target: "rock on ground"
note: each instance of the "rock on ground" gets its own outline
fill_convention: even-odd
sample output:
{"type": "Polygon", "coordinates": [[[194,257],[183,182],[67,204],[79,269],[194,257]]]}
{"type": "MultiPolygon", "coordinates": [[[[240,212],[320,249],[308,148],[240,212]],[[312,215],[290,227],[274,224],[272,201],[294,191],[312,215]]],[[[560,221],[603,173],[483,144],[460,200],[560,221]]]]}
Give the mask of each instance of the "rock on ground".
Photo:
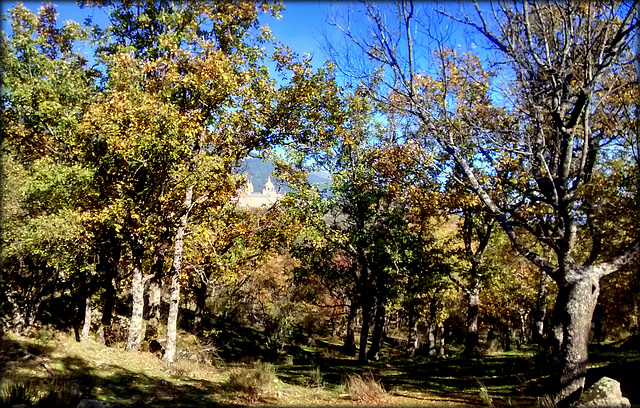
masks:
{"type": "Polygon", "coordinates": [[[582,393],[581,397],[573,407],[574,408],[629,408],[631,405],[628,399],[622,396],[619,382],[608,377],[603,377],[582,393]]]}

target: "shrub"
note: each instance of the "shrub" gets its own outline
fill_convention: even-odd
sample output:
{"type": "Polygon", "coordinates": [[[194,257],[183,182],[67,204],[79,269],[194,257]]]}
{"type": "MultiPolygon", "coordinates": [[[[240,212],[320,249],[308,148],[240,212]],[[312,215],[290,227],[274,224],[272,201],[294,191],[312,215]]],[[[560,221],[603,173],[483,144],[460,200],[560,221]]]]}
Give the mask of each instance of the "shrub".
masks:
{"type": "Polygon", "coordinates": [[[229,377],[228,385],[234,390],[243,394],[251,399],[257,399],[272,391],[272,385],[277,381],[277,377],[275,368],[272,364],[266,363],[257,363],[251,368],[240,368],[232,371],[229,377]]]}
{"type": "Polygon", "coordinates": [[[345,386],[346,392],[352,400],[368,403],[384,402],[387,400],[388,396],[382,385],[374,377],[372,373],[369,373],[362,376],[357,374],[352,374],[348,376],[346,387],[345,386]]]}
{"type": "Polygon", "coordinates": [[[493,406],[492,399],[490,396],[487,388],[480,380],[476,379],[479,396],[481,400],[485,406],[491,407],[493,406]]]}

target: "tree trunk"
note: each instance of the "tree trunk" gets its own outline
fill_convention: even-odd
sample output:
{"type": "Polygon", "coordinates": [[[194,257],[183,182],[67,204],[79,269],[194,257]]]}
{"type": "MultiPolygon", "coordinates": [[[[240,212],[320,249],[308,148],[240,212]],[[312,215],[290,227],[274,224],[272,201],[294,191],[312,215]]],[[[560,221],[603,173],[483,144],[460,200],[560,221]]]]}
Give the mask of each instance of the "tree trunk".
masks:
{"type": "Polygon", "coordinates": [[[639,308],[640,300],[640,293],[636,293],[633,297],[632,320],[630,327],[630,331],[633,336],[640,336],[640,306],[639,308]]]}
{"type": "Polygon", "coordinates": [[[360,334],[359,349],[359,361],[363,363],[367,363],[367,345],[369,333],[370,317],[371,307],[368,301],[364,301],[362,307],[362,325],[360,334]]]}
{"type": "Polygon", "coordinates": [[[408,357],[414,357],[419,345],[418,332],[418,320],[416,314],[416,299],[412,299],[409,305],[408,318],[408,331],[407,348],[406,352],[408,357]]]}
{"type": "Polygon", "coordinates": [[[478,338],[479,340],[478,329],[479,298],[480,290],[479,285],[475,285],[475,287],[470,288],[466,294],[468,303],[467,322],[467,330],[465,344],[464,355],[468,356],[476,354],[478,350],[478,338]]]}
{"type": "Polygon", "coordinates": [[[144,332],[144,290],[142,264],[143,250],[140,244],[136,243],[132,245],[132,261],[133,265],[132,274],[132,311],[126,348],[128,350],[139,350],[144,332]]]}
{"type": "Polygon", "coordinates": [[[445,357],[445,327],[443,323],[438,324],[438,357],[442,357],[441,358],[445,357]]]}
{"type": "Polygon", "coordinates": [[[7,293],[6,296],[12,308],[12,327],[18,334],[26,334],[28,330],[32,326],[35,321],[36,314],[42,301],[43,300],[32,300],[26,301],[23,299],[18,299],[18,296],[7,293]]]}
{"type": "Polygon", "coordinates": [[[161,310],[162,276],[162,269],[156,270],[150,280],[147,292],[147,324],[145,334],[145,340],[153,340],[158,338],[158,328],[160,321],[161,310]]]}
{"type": "Polygon", "coordinates": [[[169,246],[168,239],[170,235],[167,230],[158,238],[155,246],[152,265],[150,271],[151,275],[147,292],[147,311],[146,315],[147,321],[147,325],[145,335],[145,340],[154,340],[158,338],[158,328],[160,323],[161,313],[162,280],[164,275],[165,257],[166,250],[169,246]]]}
{"type": "Polygon", "coordinates": [[[590,342],[602,343],[605,339],[605,335],[603,325],[604,312],[602,304],[597,301],[594,311],[592,326],[593,330],[592,333],[592,337],[590,337],[590,342]]]}
{"type": "Polygon", "coordinates": [[[81,342],[86,342],[88,339],[91,323],[91,306],[92,308],[91,300],[92,284],[90,276],[81,276],[82,281],[81,282],[77,294],[77,298],[76,321],[74,325],[74,329],[76,337],[76,341],[81,342]]]}
{"type": "Polygon", "coordinates": [[[116,291],[114,279],[108,277],[106,280],[104,299],[104,306],[101,319],[101,322],[103,333],[104,342],[106,346],[111,346],[114,342],[114,337],[112,327],[112,321],[115,307],[116,291]]]}
{"type": "Polygon", "coordinates": [[[91,325],[92,305],[91,298],[91,294],[89,290],[87,294],[86,293],[84,304],[84,315],[83,324],[80,337],[80,342],[86,342],[88,339],[91,325]]]}
{"type": "Polygon", "coordinates": [[[506,341],[506,350],[509,351],[517,350],[519,346],[518,341],[518,335],[517,330],[513,326],[513,322],[508,322],[504,334],[506,341]]]}
{"type": "Polygon", "coordinates": [[[198,333],[202,328],[202,320],[204,316],[207,296],[207,286],[201,282],[199,286],[196,288],[194,290],[196,297],[196,308],[194,316],[193,333],[198,333]]]}
{"type": "Polygon", "coordinates": [[[180,286],[179,275],[175,273],[172,274],[170,291],[169,310],[167,324],[166,343],[164,356],[162,361],[170,363],[174,361],[176,351],[177,329],[177,322],[179,307],[180,286]]]}
{"type": "Polygon", "coordinates": [[[437,336],[436,308],[435,299],[432,299],[430,306],[430,317],[427,336],[428,342],[428,356],[437,356],[437,344],[436,340],[437,336]]]}
{"type": "Polygon", "coordinates": [[[106,256],[101,258],[98,264],[99,276],[103,279],[100,284],[106,289],[103,296],[103,307],[101,319],[101,328],[102,338],[106,346],[110,346],[116,341],[112,326],[112,322],[115,309],[117,292],[116,285],[116,280],[120,272],[121,260],[121,246],[114,239],[107,242],[108,248],[106,256]]]}
{"type": "Polygon", "coordinates": [[[587,368],[589,338],[592,318],[599,292],[599,280],[588,274],[579,275],[569,273],[562,276],[576,276],[570,281],[558,282],[559,289],[553,314],[552,330],[549,334],[550,346],[553,368],[552,383],[556,388],[553,397],[554,403],[570,404],[578,397],[584,385],[587,368]]]}
{"type": "Polygon", "coordinates": [[[523,313],[519,315],[520,319],[519,342],[519,346],[523,345],[528,344],[528,340],[530,339],[530,333],[528,333],[528,329],[530,328],[530,324],[527,324],[529,319],[529,314],[527,313],[523,313]]]}
{"type": "Polygon", "coordinates": [[[358,308],[357,302],[352,300],[351,304],[349,308],[349,312],[347,322],[347,330],[345,339],[343,347],[343,352],[348,355],[355,355],[356,350],[355,337],[356,322],[357,318],[358,308]]]}
{"type": "Polygon", "coordinates": [[[384,337],[384,329],[386,321],[386,309],[384,304],[380,299],[376,308],[374,331],[372,335],[371,346],[367,353],[367,358],[370,360],[378,360],[380,351],[384,337]]]}
{"type": "Polygon", "coordinates": [[[167,323],[167,330],[165,352],[162,361],[170,363],[174,361],[176,351],[177,321],[179,308],[180,286],[180,278],[182,267],[184,237],[186,230],[189,212],[191,208],[192,204],[193,186],[189,186],[186,191],[184,201],[182,207],[182,212],[175,237],[174,246],[173,272],[172,274],[170,291],[169,312],[167,323]]]}
{"type": "Polygon", "coordinates": [[[549,280],[550,278],[548,274],[543,271],[540,271],[540,282],[537,297],[536,309],[535,309],[533,314],[534,324],[532,340],[536,344],[543,345],[545,340],[545,329],[544,325],[546,317],[546,303],[549,280]]]}

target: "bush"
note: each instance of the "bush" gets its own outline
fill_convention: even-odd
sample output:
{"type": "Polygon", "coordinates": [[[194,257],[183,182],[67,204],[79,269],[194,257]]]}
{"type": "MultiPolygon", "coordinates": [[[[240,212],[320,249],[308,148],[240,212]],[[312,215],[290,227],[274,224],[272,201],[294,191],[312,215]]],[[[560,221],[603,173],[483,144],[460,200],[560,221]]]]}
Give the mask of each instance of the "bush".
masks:
{"type": "Polygon", "coordinates": [[[368,403],[386,402],[388,396],[382,385],[374,378],[373,374],[369,373],[362,376],[357,374],[352,374],[348,376],[346,387],[345,386],[346,392],[352,400],[368,403]]]}
{"type": "Polygon", "coordinates": [[[487,388],[480,380],[476,379],[479,396],[481,400],[485,406],[491,407],[493,406],[492,399],[489,393],[487,388]]]}
{"type": "Polygon", "coordinates": [[[228,383],[229,387],[236,391],[244,394],[251,399],[257,399],[271,392],[273,384],[278,381],[275,368],[272,364],[266,363],[256,363],[253,368],[240,368],[231,372],[228,383]]]}

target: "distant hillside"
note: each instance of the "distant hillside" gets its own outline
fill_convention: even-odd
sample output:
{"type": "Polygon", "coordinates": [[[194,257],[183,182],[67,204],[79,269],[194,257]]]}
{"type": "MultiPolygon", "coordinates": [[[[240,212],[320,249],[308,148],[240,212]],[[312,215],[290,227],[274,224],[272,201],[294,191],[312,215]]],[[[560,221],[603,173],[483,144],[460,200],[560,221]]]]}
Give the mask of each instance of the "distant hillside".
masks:
{"type": "MultiPolygon", "coordinates": [[[[290,188],[282,181],[271,175],[275,167],[272,163],[255,158],[246,158],[242,163],[238,172],[242,174],[247,174],[248,178],[253,184],[255,192],[261,192],[263,189],[266,182],[270,176],[278,192],[283,193],[290,191],[290,188]]],[[[327,173],[314,172],[309,175],[309,180],[311,184],[330,183],[330,178],[327,173]]]]}

